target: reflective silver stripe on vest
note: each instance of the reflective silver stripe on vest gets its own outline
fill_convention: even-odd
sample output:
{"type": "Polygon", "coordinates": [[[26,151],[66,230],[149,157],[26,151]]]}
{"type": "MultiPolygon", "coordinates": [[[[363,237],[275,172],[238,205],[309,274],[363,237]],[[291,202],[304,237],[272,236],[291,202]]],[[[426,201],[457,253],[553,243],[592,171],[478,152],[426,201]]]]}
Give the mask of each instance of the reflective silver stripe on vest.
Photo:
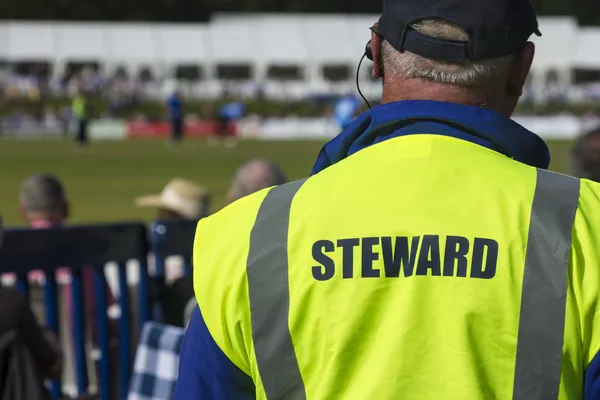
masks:
{"type": "Polygon", "coordinates": [[[580,183],[578,179],[538,169],[536,185],[531,214],[522,291],[513,393],[513,400],[552,400],[558,398],[561,373],[567,290],[567,283],[573,224],[578,205],[580,183]]]}
{"type": "Polygon", "coordinates": [[[256,220],[250,236],[250,244],[247,267],[252,330],[255,354],[263,386],[268,400],[306,400],[306,394],[289,328],[289,310],[290,304],[288,274],[288,235],[290,208],[293,198],[305,180],[301,180],[271,189],[260,206],[256,220]]]}

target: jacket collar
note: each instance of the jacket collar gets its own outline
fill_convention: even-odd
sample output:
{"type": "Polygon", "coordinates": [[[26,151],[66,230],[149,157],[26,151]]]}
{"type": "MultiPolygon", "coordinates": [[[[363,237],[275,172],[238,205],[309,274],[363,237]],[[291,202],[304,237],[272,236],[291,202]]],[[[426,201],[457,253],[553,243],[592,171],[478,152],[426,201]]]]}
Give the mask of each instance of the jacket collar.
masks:
{"type": "Polygon", "coordinates": [[[362,114],[341,133],[323,147],[313,168],[312,175],[371,145],[396,137],[415,134],[436,134],[466,140],[502,153],[518,161],[538,168],[547,169],[550,163],[549,149],[541,138],[512,120],[492,111],[478,107],[433,101],[402,101],[378,106],[362,114]]]}

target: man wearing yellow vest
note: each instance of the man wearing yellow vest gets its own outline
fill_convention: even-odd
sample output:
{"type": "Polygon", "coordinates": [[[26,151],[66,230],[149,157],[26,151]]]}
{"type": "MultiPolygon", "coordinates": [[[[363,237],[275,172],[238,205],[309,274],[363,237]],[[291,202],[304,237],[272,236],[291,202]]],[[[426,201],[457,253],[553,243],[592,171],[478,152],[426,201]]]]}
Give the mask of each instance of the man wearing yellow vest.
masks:
{"type": "Polygon", "coordinates": [[[198,224],[194,253],[194,281],[199,308],[192,317],[183,345],[175,399],[361,400],[500,399],[537,400],[600,399],[600,237],[600,185],[547,171],[550,151],[541,139],[510,119],[533,61],[534,45],[527,40],[539,30],[535,12],[528,0],[385,0],[383,14],[373,30],[369,52],[374,61],[372,76],[383,79],[382,105],[364,113],[322,149],[310,178],[268,189],[240,200],[198,224]]]}
{"type": "Polygon", "coordinates": [[[79,91],[74,98],[72,104],[72,112],[75,119],[77,123],[76,142],[79,146],[85,146],[88,142],[87,134],[88,118],[88,111],[87,100],[84,91],[79,91]]]}

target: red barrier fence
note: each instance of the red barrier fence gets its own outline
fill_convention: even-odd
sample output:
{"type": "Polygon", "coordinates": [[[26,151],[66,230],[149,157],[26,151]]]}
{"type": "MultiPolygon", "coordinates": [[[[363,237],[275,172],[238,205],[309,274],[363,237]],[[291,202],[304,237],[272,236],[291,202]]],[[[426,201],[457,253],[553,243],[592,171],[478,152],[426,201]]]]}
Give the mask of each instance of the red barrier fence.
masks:
{"type": "MultiPolygon", "coordinates": [[[[168,137],[171,133],[171,124],[167,122],[131,121],[126,124],[126,138],[131,139],[137,138],[168,137]]],[[[184,136],[191,137],[204,137],[211,136],[217,133],[218,124],[216,121],[204,120],[188,121],[184,123],[184,136]]],[[[231,122],[222,135],[233,136],[237,135],[238,129],[237,123],[231,122]]]]}

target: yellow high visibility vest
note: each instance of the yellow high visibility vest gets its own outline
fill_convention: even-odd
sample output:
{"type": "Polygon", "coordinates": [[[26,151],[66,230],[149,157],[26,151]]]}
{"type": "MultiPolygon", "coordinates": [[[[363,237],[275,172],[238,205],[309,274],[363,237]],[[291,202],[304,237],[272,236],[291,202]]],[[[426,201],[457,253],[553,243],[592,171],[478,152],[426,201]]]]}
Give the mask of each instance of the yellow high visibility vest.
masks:
{"type": "Polygon", "coordinates": [[[194,253],[194,282],[199,307],[212,337],[231,361],[254,380],[258,399],[372,399],[377,400],[500,399],[539,400],[582,399],[584,372],[600,348],[600,236],[600,184],[536,169],[468,141],[437,135],[408,135],[384,141],[365,149],[307,179],[263,191],[238,201],[198,225],[194,253]]]}
{"type": "Polygon", "coordinates": [[[75,117],[76,118],[80,120],[86,119],[87,117],[87,104],[86,100],[82,96],[78,95],[73,99],[72,106],[72,112],[75,117]]]}

